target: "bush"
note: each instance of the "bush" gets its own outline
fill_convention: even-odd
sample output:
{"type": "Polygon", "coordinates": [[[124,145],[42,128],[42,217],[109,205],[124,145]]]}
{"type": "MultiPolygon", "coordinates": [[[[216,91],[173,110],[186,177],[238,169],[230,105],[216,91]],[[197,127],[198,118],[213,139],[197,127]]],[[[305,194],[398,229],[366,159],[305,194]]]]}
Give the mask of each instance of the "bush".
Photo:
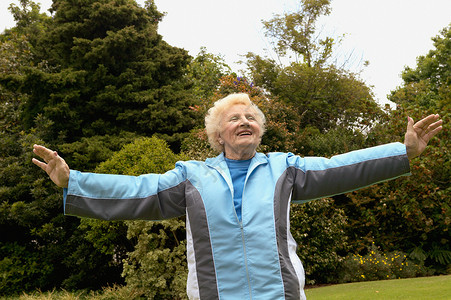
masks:
{"type": "Polygon", "coordinates": [[[368,281],[390,279],[409,278],[430,275],[430,273],[424,265],[419,265],[408,259],[406,254],[402,252],[396,251],[384,253],[373,243],[371,247],[369,247],[365,255],[353,254],[346,257],[342,264],[342,268],[340,282],[347,282],[368,281]]]}
{"type": "MultiPolygon", "coordinates": [[[[186,261],[186,238],[184,217],[156,222],[145,221],[111,222],[95,220],[83,220],[82,225],[91,230],[87,235],[96,247],[112,256],[112,262],[116,258],[121,258],[121,249],[118,245],[118,241],[122,241],[124,250],[128,243],[123,241],[125,237],[122,228],[126,225],[128,242],[134,245],[133,250],[126,253],[127,258],[123,260],[123,274],[128,287],[149,299],[179,299],[186,295],[187,266],[186,261]],[[108,231],[113,232],[107,235],[108,231]]],[[[117,174],[138,175],[148,173],[156,173],[160,174],[174,167],[177,160],[185,160],[185,156],[174,154],[163,140],[153,137],[151,138],[138,138],[135,142],[125,146],[121,151],[117,152],[107,161],[99,165],[95,171],[100,172],[117,174]]]]}
{"type": "Polygon", "coordinates": [[[339,275],[338,268],[345,257],[347,252],[348,244],[344,229],[346,225],[346,218],[342,209],[337,209],[333,199],[328,198],[326,199],[317,200],[301,205],[292,205],[291,220],[291,230],[294,238],[298,244],[297,253],[304,265],[306,276],[306,283],[308,284],[336,282],[339,275]]]}
{"type": "Polygon", "coordinates": [[[126,222],[128,226],[128,231],[127,238],[139,240],[133,252],[128,253],[128,259],[124,261],[124,268],[123,275],[126,279],[127,287],[140,291],[143,296],[147,299],[186,299],[186,293],[187,268],[186,255],[186,241],[185,224],[183,217],[156,222],[146,221],[132,221],[126,222]]]}

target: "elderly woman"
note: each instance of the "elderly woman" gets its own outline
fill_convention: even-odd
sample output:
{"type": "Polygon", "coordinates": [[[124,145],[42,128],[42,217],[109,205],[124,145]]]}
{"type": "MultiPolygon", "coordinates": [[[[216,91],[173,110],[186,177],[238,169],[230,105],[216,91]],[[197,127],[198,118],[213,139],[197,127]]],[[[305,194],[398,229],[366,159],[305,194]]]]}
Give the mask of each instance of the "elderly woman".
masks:
{"type": "Polygon", "coordinates": [[[256,153],[257,147],[265,130],[265,117],[258,107],[251,102],[246,94],[233,94],[216,102],[204,119],[210,143],[220,154],[203,162],[197,161],[178,162],[174,169],[163,174],[147,174],[136,177],[130,176],[83,173],[71,170],[57,153],[38,145],[34,146],[34,153],[44,159],[45,163],[34,159],[34,163],[46,171],[57,185],[64,188],[64,202],[65,214],[109,220],[128,219],[159,220],[186,215],[188,275],[187,292],[190,299],[304,299],[304,269],[296,253],[296,244],[290,232],[289,212],[290,202],[299,203],[350,191],[382,181],[409,174],[409,159],[419,155],[425,148],[427,143],[441,128],[438,115],[431,115],[415,124],[409,117],[405,144],[394,143],[340,155],[330,158],[302,157],[289,153],[256,153]]]}

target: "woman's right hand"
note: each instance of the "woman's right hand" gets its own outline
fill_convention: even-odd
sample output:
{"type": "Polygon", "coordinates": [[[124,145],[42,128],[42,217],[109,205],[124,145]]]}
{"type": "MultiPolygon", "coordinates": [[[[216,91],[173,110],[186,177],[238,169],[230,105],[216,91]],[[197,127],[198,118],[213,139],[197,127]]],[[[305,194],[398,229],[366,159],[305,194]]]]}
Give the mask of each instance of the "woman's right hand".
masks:
{"type": "Polygon", "coordinates": [[[49,176],[52,181],[58,186],[63,188],[67,188],[68,186],[70,171],[69,167],[63,158],[58,155],[56,151],[53,151],[44,147],[40,145],[33,145],[33,152],[38,156],[44,160],[44,162],[38,160],[33,157],[32,162],[38,166],[46,172],[49,176]]]}

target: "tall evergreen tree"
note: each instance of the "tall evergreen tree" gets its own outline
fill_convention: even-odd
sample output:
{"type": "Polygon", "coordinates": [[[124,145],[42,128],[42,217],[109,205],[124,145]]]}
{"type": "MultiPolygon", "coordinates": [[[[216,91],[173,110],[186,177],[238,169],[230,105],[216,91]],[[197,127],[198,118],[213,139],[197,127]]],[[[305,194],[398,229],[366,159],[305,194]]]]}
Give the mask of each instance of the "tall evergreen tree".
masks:
{"type": "Polygon", "coordinates": [[[39,62],[46,61],[49,70],[45,71],[34,68],[28,69],[25,76],[20,78],[21,90],[30,96],[24,107],[23,120],[28,129],[34,126],[36,115],[41,114],[53,122],[54,137],[69,142],[96,135],[116,134],[123,130],[144,135],[158,133],[169,136],[186,131],[193,126],[193,116],[189,107],[192,103],[181,78],[190,58],[185,50],[168,45],[157,32],[157,26],[163,15],[157,9],[153,1],[147,1],[145,7],[141,7],[133,0],[58,0],[53,3],[51,10],[53,17],[46,29],[36,42],[34,49],[35,60],[39,62]]]}
{"type": "Polygon", "coordinates": [[[190,58],[184,50],[168,45],[157,32],[157,26],[162,17],[151,0],[142,8],[132,0],[93,0],[53,1],[52,18],[39,12],[39,5],[29,0],[21,0],[19,6],[10,6],[18,25],[0,35],[0,198],[0,294],[10,294],[37,289],[45,290],[60,287],[68,289],[94,289],[121,281],[121,257],[112,260],[110,255],[99,250],[77,218],[63,217],[62,192],[42,177],[42,173],[30,163],[33,143],[45,144],[69,155],[65,156],[72,167],[92,171],[99,162],[108,159],[111,154],[140,135],[157,133],[175,143],[194,123],[191,98],[186,90],[188,81],[182,78],[190,58]]]}

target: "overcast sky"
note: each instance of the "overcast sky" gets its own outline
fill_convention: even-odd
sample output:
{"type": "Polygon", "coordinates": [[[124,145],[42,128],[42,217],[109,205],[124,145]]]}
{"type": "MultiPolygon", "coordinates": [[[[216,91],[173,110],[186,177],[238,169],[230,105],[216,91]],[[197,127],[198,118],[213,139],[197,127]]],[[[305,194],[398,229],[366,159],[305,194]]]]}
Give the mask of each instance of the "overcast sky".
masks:
{"type": "MultiPolygon", "coordinates": [[[[451,23],[451,0],[446,0],[332,0],[332,13],[321,20],[320,29],[327,35],[337,37],[346,34],[343,42],[336,52],[340,58],[351,57],[347,67],[354,72],[363,69],[361,76],[367,84],[372,86],[378,100],[384,102],[387,94],[401,84],[400,74],[405,66],[415,67],[417,56],[426,54],[433,46],[431,38],[439,34],[440,30],[451,23]],[[364,60],[370,62],[369,67],[363,67],[364,60]]],[[[155,0],[158,10],[167,14],[159,26],[159,32],[169,44],[186,49],[193,57],[198,53],[201,46],[205,46],[208,52],[222,55],[235,72],[243,68],[236,64],[245,53],[252,52],[263,55],[269,47],[262,28],[261,20],[268,20],[275,14],[297,10],[299,1],[289,0],[155,0]]],[[[10,3],[18,3],[18,0],[0,0],[0,30],[14,26],[14,20],[7,9],[10,3]]],[[[38,0],[42,11],[47,12],[52,0],[38,0]]],[[[137,3],[143,4],[145,0],[138,0],[137,3]]]]}

